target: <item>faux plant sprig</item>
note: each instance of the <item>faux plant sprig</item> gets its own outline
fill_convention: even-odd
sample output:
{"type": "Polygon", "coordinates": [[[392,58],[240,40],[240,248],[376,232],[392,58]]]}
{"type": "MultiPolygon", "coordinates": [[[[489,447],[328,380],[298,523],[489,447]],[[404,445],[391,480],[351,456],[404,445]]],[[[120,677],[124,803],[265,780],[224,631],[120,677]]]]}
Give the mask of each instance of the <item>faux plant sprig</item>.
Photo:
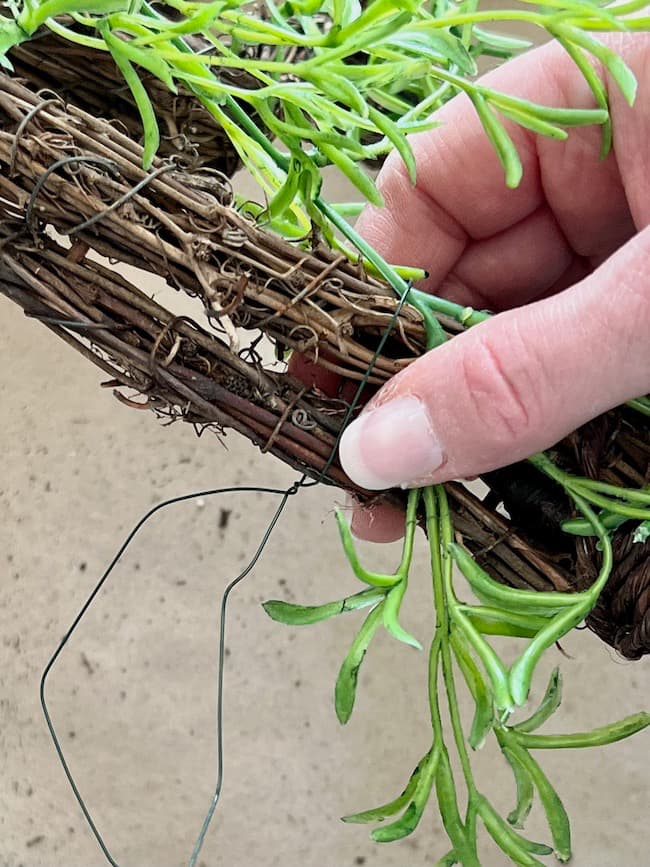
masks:
{"type": "MultiPolygon", "coordinates": [[[[506,184],[516,187],[521,177],[521,162],[503,120],[513,121],[541,135],[564,139],[570,125],[601,124],[604,154],[612,145],[606,92],[589,58],[600,60],[631,104],[635,97],[636,81],[621,59],[597,38],[604,31],[650,29],[645,2],[600,4],[579,0],[552,0],[541,7],[531,3],[514,10],[480,10],[474,0],[457,3],[404,0],[296,0],[277,5],[271,0],[254,8],[238,0],[205,3],[170,0],[152,7],[146,0],[10,0],[8,17],[0,17],[0,61],[9,66],[11,49],[46,26],[61,37],[112,56],[132,92],[144,125],[144,166],[149,168],[159,145],[158,121],[140,74],[145,70],[172,90],[187,87],[224,130],[263,190],[264,203],[247,211],[259,223],[297,242],[318,230],[329,244],[362,261],[422,314],[430,349],[446,339],[435,315],[447,315],[469,328],[489,315],[410,288],[417,270],[390,266],[355,231],[345,218],[356,206],[327,203],[322,194],[322,170],[334,164],[355,184],[363,201],[382,202],[365,162],[395,148],[414,178],[415,163],[407,134],[431,128],[431,113],[460,91],[468,95],[503,165],[506,184]],[[538,26],[560,41],[594,92],[595,109],[555,109],[500,94],[476,80],[476,60],[484,54],[507,60],[528,44],[487,31],[491,22],[520,21],[538,26]],[[235,82],[225,74],[230,69],[245,70],[250,83],[235,82]]],[[[542,704],[526,722],[510,725],[511,713],[526,702],[535,668],[544,652],[590,613],[613,565],[610,534],[627,523],[634,539],[644,540],[650,531],[650,491],[620,488],[566,473],[546,455],[535,455],[531,462],[570,495],[582,517],[564,523],[566,532],[597,536],[602,557],[600,576],[589,590],[573,595],[512,590],[495,583],[455,540],[443,487],[410,493],[403,554],[395,574],[377,574],[362,568],[342,515],[338,521],[347,557],[365,590],[316,608],[269,602],[265,610],[277,620],[302,625],[361,608],[371,608],[341,668],[335,692],[335,710],[342,723],[351,718],[359,669],[374,634],[382,625],[395,639],[418,648],[419,642],[400,624],[399,615],[409,576],[419,502],[425,508],[437,626],[430,646],[429,689],[432,741],[400,797],[385,806],[349,817],[348,821],[391,821],[372,832],[377,841],[395,840],[415,830],[433,789],[452,848],[439,864],[481,865],[476,842],[479,821],[515,864],[539,865],[538,857],[554,851],[561,861],[570,855],[569,827],[564,806],[530,751],[605,744],[632,734],[650,723],[646,713],[583,735],[538,735],[535,730],[559,707],[560,679],[554,674],[542,704]],[[503,819],[474,781],[469,753],[493,734],[512,769],[517,787],[516,808],[503,819]],[[547,815],[552,845],[533,843],[520,834],[536,792],[547,815]],[[464,732],[459,715],[454,660],[474,701],[476,710],[469,732],[464,732]],[[503,661],[490,642],[491,635],[514,635],[527,642],[517,660],[503,661]],[[454,561],[465,576],[481,604],[463,603],[452,579],[454,561]],[[448,751],[453,747],[458,754],[468,798],[462,813],[448,751]],[[444,739],[443,702],[449,716],[453,744],[444,739]]],[[[650,416],[650,399],[643,397],[629,403],[639,413],[650,416]]]]}
{"type": "Polygon", "coordinates": [[[542,867],[538,857],[554,853],[561,863],[571,858],[570,824],[563,802],[531,751],[599,746],[619,741],[650,725],[650,714],[642,712],[590,732],[571,734],[539,734],[535,733],[561,706],[561,676],[556,668],[539,707],[525,720],[510,725],[511,712],[526,702],[535,668],[543,652],[579,623],[594,605],[611,568],[611,545],[607,532],[586,502],[575,499],[602,546],[602,566],[599,578],[589,590],[573,594],[547,593],[507,588],[493,580],[454,539],[453,526],[443,485],[410,491],[401,563],[393,574],[372,573],[361,565],[344,516],[336,512],[344,551],[356,577],[369,588],[336,602],[313,607],[272,600],[263,605],[272,619],[291,625],[311,624],[361,607],[371,607],[340,668],[335,689],[335,709],[340,722],[347,723],[353,710],[360,667],[374,635],[382,624],[393,637],[414,647],[419,643],[398,623],[399,610],[407,585],[416,528],[418,504],[423,499],[430,556],[436,626],[429,650],[429,702],[433,743],[415,767],[401,795],[384,805],[344,817],[345,822],[379,824],[370,834],[377,843],[401,839],[415,831],[433,791],[452,850],[438,861],[439,866],[481,867],[476,831],[480,822],[512,863],[526,867],[542,867]],[[516,789],[516,806],[505,819],[478,787],[471,767],[470,750],[479,750],[492,735],[513,772],[516,789]],[[550,837],[548,844],[531,841],[522,834],[534,797],[538,797],[547,818],[550,837]],[[527,642],[518,658],[506,664],[485,637],[493,635],[517,636],[527,642]],[[455,664],[474,702],[475,710],[469,731],[465,733],[460,715],[455,664]],[[462,602],[451,570],[455,562],[480,603],[462,602]],[[449,751],[456,749],[467,794],[466,804],[461,808],[449,751]],[[445,702],[453,743],[445,737],[442,707],[445,702]]]}

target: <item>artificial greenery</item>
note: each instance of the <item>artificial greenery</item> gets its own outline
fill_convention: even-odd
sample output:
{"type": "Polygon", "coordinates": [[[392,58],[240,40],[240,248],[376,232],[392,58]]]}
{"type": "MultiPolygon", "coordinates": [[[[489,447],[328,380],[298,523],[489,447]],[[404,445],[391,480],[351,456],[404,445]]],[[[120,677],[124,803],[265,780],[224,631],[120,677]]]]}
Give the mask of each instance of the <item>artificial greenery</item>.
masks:
{"type": "MultiPolygon", "coordinates": [[[[402,296],[407,288],[405,278],[417,276],[417,272],[391,267],[355,233],[338,208],[321,197],[322,167],[334,163],[356,186],[364,199],[380,205],[381,196],[361,162],[397,148],[413,179],[416,165],[406,134],[432,127],[431,112],[460,92],[468,94],[504,166],[507,184],[516,187],[523,172],[517,151],[500,118],[508,118],[540,134],[564,139],[567,127],[595,123],[603,126],[603,154],[611,147],[611,133],[605,89],[588,58],[596,57],[609,71],[629,102],[634,101],[635,78],[621,59],[592,34],[605,31],[647,29],[649,19],[638,14],[647,4],[639,0],[614,6],[577,0],[554,0],[541,7],[481,11],[474,0],[457,3],[414,0],[307,0],[276,5],[272,0],[256,3],[228,0],[207,3],[171,0],[153,5],[147,0],[50,0],[43,2],[6,0],[13,17],[0,18],[0,61],[9,66],[8,51],[44,26],[73,42],[111,54],[130,88],[143,117],[145,165],[150,164],[160,141],[155,113],[137,70],[146,70],[175,91],[179,83],[190,89],[227,133],[241,157],[266,194],[269,202],[255,216],[286,237],[299,238],[317,226],[331,246],[337,246],[336,227],[353,246],[349,255],[359,255],[402,296]],[[483,26],[502,21],[527,22],[555,36],[578,65],[595,95],[595,109],[560,109],[538,105],[497,92],[475,81],[477,59],[486,54],[505,60],[529,46],[526,42],[486,31],[483,26]],[[251,86],[229,84],[218,71],[235,68],[249,73],[251,86]],[[200,36],[211,53],[190,48],[189,37],[200,36]],[[258,113],[266,129],[251,119],[251,109],[258,113]]],[[[408,300],[424,317],[430,348],[445,340],[433,312],[449,314],[467,325],[481,320],[484,315],[412,290],[408,300]]]]}
{"type": "MultiPolygon", "coordinates": [[[[132,92],[143,121],[145,167],[151,164],[159,145],[158,121],[140,74],[146,70],[174,92],[180,86],[189,89],[222,127],[264,192],[265,204],[246,207],[249,217],[299,244],[316,233],[382,277],[423,316],[429,349],[447,339],[436,317],[442,313],[469,327],[489,316],[410,287],[419,271],[391,266],[358,236],[346,218],[359,210],[360,203],[337,204],[326,201],[321,192],[323,167],[335,165],[354,183],[363,201],[382,202],[366,162],[395,149],[415,181],[415,162],[407,135],[433,127],[432,112],[459,92],[468,95],[502,163],[507,186],[515,187],[521,179],[521,162],[503,120],[513,121],[539,134],[564,140],[571,125],[600,124],[603,155],[612,145],[606,90],[592,63],[593,57],[606,69],[631,104],[637,83],[625,63],[597,37],[601,32],[650,29],[645,2],[596,3],[585,0],[552,0],[542,5],[524,3],[516,9],[481,9],[475,0],[454,3],[443,0],[296,0],[278,5],[272,0],[255,4],[224,0],[207,3],[170,0],[153,5],[145,0],[10,0],[6,17],[0,17],[0,61],[10,68],[10,50],[43,27],[87,48],[110,53],[132,92]],[[486,55],[504,61],[528,47],[526,42],[489,31],[490,24],[513,20],[535,25],[557,39],[579,68],[594,94],[594,109],[556,109],[495,92],[477,80],[477,59],[486,55]],[[243,69],[247,77],[236,83],[223,72],[243,69]]],[[[647,712],[583,735],[542,735],[534,733],[560,705],[561,680],[555,671],[541,705],[526,721],[510,725],[511,713],[526,703],[537,663],[545,651],[588,616],[612,570],[611,533],[629,530],[637,543],[650,537],[650,489],[623,488],[566,473],[541,453],[530,461],[569,495],[580,515],[562,525],[566,533],[597,536],[602,560],[599,577],[587,591],[572,594],[542,593],[503,587],[488,576],[455,538],[444,487],[426,488],[409,494],[402,559],[394,574],[377,574],[362,567],[343,516],[337,515],[344,548],[355,574],[368,588],[342,600],[311,608],[273,600],[264,606],[273,619],[292,624],[308,624],[357,609],[371,608],[343,663],[335,689],[335,711],[343,724],[352,714],[360,665],[374,634],[382,624],[393,637],[416,648],[421,644],[400,625],[399,614],[409,578],[419,505],[424,505],[437,626],[430,647],[429,685],[432,743],[400,796],[389,804],[346,818],[351,822],[384,822],[371,835],[380,842],[398,839],[415,830],[432,790],[453,850],[438,863],[480,867],[476,832],[479,820],[515,865],[540,865],[537,857],[553,852],[563,862],[571,856],[569,824],[562,802],[530,751],[602,745],[625,737],[650,724],[647,712]],[[502,817],[476,785],[469,755],[493,734],[516,779],[517,803],[510,816],[502,817]],[[530,842],[520,833],[536,792],[547,815],[552,845],[530,842]],[[466,808],[461,810],[442,720],[444,700],[467,794],[466,808]],[[477,707],[469,732],[464,732],[459,713],[456,682],[459,671],[477,707]],[[517,660],[504,662],[487,637],[513,635],[526,642],[517,660]],[[455,563],[480,603],[464,603],[452,575],[455,563]]],[[[628,404],[644,416],[650,415],[650,399],[642,396],[628,404]]]]}
{"type": "Polygon", "coordinates": [[[542,867],[536,855],[554,854],[563,863],[572,857],[569,819],[561,798],[530,751],[601,746],[623,739],[650,725],[650,714],[645,711],[592,731],[574,734],[538,734],[534,733],[558,710],[562,699],[560,669],[554,669],[541,704],[526,720],[510,725],[512,711],[526,703],[535,669],[541,654],[581,621],[594,605],[611,570],[611,545],[608,532],[584,500],[580,505],[591,528],[600,538],[604,558],[599,578],[586,592],[571,594],[519,590],[496,583],[456,541],[444,485],[410,491],[405,522],[405,533],[401,561],[393,575],[370,572],[360,564],[349,528],[341,511],[336,514],[344,550],[356,577],[370,588],[338,601],[319,606],[302,606],[276,600],[265,603],[265,610],[274,620],[291,625],[306,625],[364,607],[372,607],[341,666],[335,688],[335,709],[341,723],[347,723],[354,707],[359,669],[374,634],[382,624],[389,634],[408,645],[420,645],[399,623],[398,616],[409,575],[417,523],[418,502],[423,499],[431,566],[436,626],[430,647],[428,691],[433,743],[411,775],[403,792],[390,803],[343,818],[347,822],[363,823],[391,821],[372,830],[372,840],[388,843],[413,833],[434,789],[439,813],[453,849],[438,861],[437,867],[481,867],[476,833],[479,820],[512,863],[526,867],[542,867]],[[477,787],[468,749],[479,750],[492,734],[513,772],[517,792],[515,808],[505,819],[477,787]],[[531,841],[521,834],[537,793],[550,828],[550,845],[531,841]],[[467,795],[464,817],[461,810],[441,713],[441,699],[446,702],[453,742],[458,756],[467,795]],[[511,664],[504,663],[486,637],[492,635],[516,637],[527,641],[520,655],[511,664]],[[476,706],[469,731],[465,732],[461,723],[456,682],[459,671],[476,706]],[[458,595],[452,574],[456,563],[480,604],[462,602],[458,595]]]}

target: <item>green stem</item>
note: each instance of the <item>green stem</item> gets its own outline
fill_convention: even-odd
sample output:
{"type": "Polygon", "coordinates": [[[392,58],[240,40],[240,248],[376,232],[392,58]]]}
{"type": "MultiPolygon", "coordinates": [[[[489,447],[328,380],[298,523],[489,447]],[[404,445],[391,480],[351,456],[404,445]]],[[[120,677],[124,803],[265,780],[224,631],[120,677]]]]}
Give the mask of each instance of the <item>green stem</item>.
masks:
{"type": "Polygon", "coordinates": [[[636,399],[632,400],[627,403],[627,406],[647,416],[650,416],[650,398],[646,397],[636,399]]]}
{"type": "Polygon", "coordinates": [[[415,535],[417,524],[417,510],[421,492],[418,488],[409,491],[405,523],[405,529],[404,538],[400,563],[395,575],[404,578],[407,576],[412,559],[415,535]]]}
{"type": "MultiPolygon", "coordinates": [[[[474,781],[460,716],[449,639],[451,624],[448,612],[450,602],[455,599],[452,583],[452,560],[446,552],[453,537],[453,531],[446,494],[442,486],[424,488],[423,492],[425,503],[427,530],[429,541],[436,622],[435,642],[439,642],[439,653],[453,736],[459,757],[468,795],[466,818],[463,834],[470,860],[476,858],[475,843],[476,806],[480,796],[474,781]]],[[[435,672],[430,673],[430,698],[435,737],[442,737],[442,727],[440,721],[437,693],[437,663],[435,672]]]]}
{"type": "MultiPolygon", "coordinates": [[[[468,791],[468,816],[475,812],[473,806],[478,794],[472,773],[460,716],[449,641],[444,641],[442,647],[442,658],[443,678],[447,695],[452,729],[468,791]]],[[[453,540],[453,529],[446,492],[443,486],[437,486],[436,491],[439,509],[438,513],[441,532],[440,537],[442,561],[442,593],[445,612],[456,602],[452,581],[453,562],[449,554],[449,547],[453,540]]],[[[454,627],[449,623],[448,630],[454,627]]]]}
{"type": "Polygon", "coordinates": [[[446,335],[440,324],[431,311],[430,307],[422,302],[418,296],[425,297],[423,293],[415,293],[411,288],[397,273],[354,229],[335,209],[320,196],[316,196],[314,204],[321,212],[359,251],[366,260],[371,263],[379,274],[393,289],[400,298],[408,294],[409,298],[409,303],[419,311],[423,318],[427,337],[427,350],[446,342],[446,335]]]}
{"type": "Polygon", "coordinates": [[[462,306],[456,303],[443,298],[416,290],[411,291],[417,298],[421,298],[428,308],[442,315],[448,316],[467,328],[481,323],[491,318],[492,314],[487,311],[478,311],[471,307],[467,306],[462,306]]]}

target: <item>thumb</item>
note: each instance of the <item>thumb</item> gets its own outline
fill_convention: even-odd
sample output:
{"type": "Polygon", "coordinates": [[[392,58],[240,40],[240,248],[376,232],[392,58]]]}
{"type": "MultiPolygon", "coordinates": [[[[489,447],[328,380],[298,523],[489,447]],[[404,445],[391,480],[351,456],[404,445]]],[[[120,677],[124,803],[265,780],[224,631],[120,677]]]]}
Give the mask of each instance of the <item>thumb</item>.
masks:
{"type": "Polygon", "coordinates": [[[650,228],[636,236],[582,282],[553,297],[494,317],[426,354],[386,384],[358,418],[345,430],[339,447],[342,467],[356,484],[373,491],[395,486],[412,487],[476,475],[515,462],[547,448],[598,414],[650,390],[650,228]]]}

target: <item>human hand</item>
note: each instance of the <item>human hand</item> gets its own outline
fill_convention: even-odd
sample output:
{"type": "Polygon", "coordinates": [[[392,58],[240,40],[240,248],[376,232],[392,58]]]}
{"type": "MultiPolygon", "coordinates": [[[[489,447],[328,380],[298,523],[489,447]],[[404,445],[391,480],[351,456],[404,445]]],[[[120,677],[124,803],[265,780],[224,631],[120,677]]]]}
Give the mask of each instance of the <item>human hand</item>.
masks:
{"type": "MultiPolygon", "coordinates": [[[[411,139],[419,170],[414,190],[399,159],[388,159],[378,183],[387,205],[382,209],[370,207],[361,215],[358,230],[391,263],[423,267],[429,275],[422,288],[464,304],[496,311],[500,314],[425,355],[387,383],[343,434],[340,446],[341,465],[354,482],[370,490],[420,485],[473,476],[519,460],[550,446],[596,415],[650,390],[650,39],[644,35],[615,35],[606,41],[624,58],[638,78],[639,93],[633,110],[606,76],[614,133],[613,152],[600,161],[601,129],[596,126],[572,129],[566,142],[557,142],[508,124],[525,171],[519,188],[507,190],[500,165],[467,97],[457,97],[437,114],[444,125],[411,139]]],[[[558,44],[547,45],[503,66],[487,77],[490,87],[552,106],[591,107],[594,99],[580,73],[558,44]]],[[[351,523],[356,536],[387,542],[402,535],[403,517],[389,507],[356,508],[351,523]]]]}

